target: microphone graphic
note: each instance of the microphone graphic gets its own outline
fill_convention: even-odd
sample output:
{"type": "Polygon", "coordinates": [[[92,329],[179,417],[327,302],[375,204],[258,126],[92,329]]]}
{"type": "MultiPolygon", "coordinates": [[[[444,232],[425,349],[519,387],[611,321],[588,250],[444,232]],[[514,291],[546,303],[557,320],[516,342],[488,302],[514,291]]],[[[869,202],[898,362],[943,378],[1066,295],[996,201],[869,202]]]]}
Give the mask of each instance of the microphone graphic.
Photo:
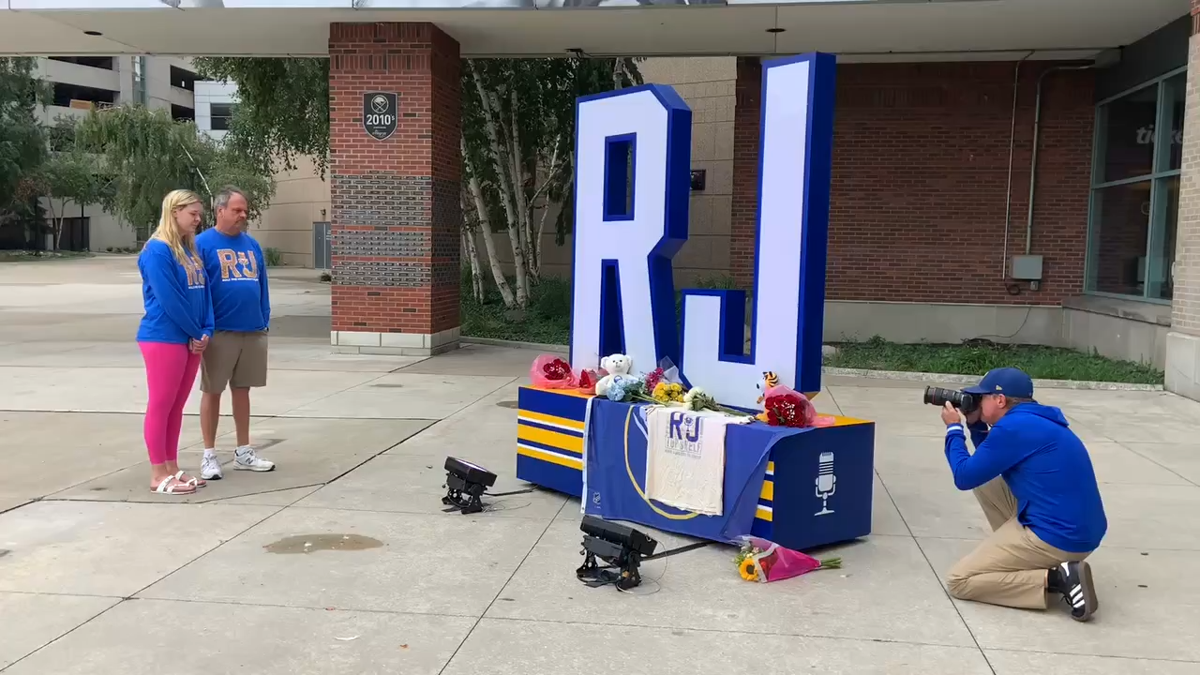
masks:
{"type": "Polygon", "coordinates": [[[816,486],[815,495],[823,500],[822,510],[813,515],[820,516],[834,513],[827,505],[828,499],[836,493],[836,478],[833,467],[834,459],[834,452],[824,452],[819,455],[819,472],[815,482],[816,486]]]}

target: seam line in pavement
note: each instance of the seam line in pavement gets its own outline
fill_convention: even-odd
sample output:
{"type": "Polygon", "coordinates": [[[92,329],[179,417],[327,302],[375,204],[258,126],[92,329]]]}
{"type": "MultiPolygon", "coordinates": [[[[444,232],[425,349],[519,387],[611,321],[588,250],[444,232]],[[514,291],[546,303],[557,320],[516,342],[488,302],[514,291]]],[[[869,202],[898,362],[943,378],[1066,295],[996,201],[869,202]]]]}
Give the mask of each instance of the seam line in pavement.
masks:
{"type": "Polygon", "coordinates": [[[892,644],[921,646],[978,651],[973,645],[900,640],[891,638],[860,637],[799,632],[794,633],[746,631],[729,628],[699,628],[663,625],[622,623],[619,624],[572,620],[546,620],[529,618],[505,617],[485,617],[489,620],[522,623],[587,626],[665,630],[680,630],[701,633],[731,634],[745,636],[792,637],[892,644]]]}
{"type": "Polygon", "coordinates": [[[206,551],[172,571],[131,594],[123,597],[109,607],[81,623],[0,670],[2,672],[49,647],[117,607],[136,598],[139,593],[164,580],[201,559],[265,521],[282,511],[287,507],[280,507],[276,511],[253,523],[228,539],[222,541],[212,548],[206,551]]]}
{"type": "Polygon", "coordinates": [[[548,521],[546,525],[525,554],[515,567],[510,575],[500,587],[492,599],[477,618],[446,661],[438,671],[438,675],[442,675],[454,660],[461,649],[470,638],[483,619],[501,596],[523,566],[554,523],[561,512],[570,502],[566,500],[548,521]]]}
{"type": "Polygon", "coordinates": [[[94,596],[97,597],[104,597],[116,600],[112,604],[94,615],[68,630],[50,640],[44,644],[15,660],[0,669],[0,672],[3,672],[52,645],[79,629],[125,602],[124,598],[113,597],[109,596],[94,596]]]}
{"type": "Polygon", "coordinates": [[[979,642],[978,638],[963,615],[960,608],[942,584],[937,571],[915,535],[913,535],[911,527],[892,496],[882,476],[875,469],[875,475],[879,480],[889,500],[904,524],[911,538],[926,562],[944,596],[956,613],[971,639],[990,671],[995,675],[996,671],[979,642]]]}
{"type": "Polygon", "coordinates": [[[1019,654],[1037,654],[1059,656],[1088,657],[1092,658],[1152,662],[1159,662],[1189,664],[1200,663],[1200,661],[1154,657],[1136,657],[1113,655],[1091,654],[1076,652],[1056,652],[1034,649],[1027,650],[1008,648],[990,648],[986,651],[1019,654]]]}

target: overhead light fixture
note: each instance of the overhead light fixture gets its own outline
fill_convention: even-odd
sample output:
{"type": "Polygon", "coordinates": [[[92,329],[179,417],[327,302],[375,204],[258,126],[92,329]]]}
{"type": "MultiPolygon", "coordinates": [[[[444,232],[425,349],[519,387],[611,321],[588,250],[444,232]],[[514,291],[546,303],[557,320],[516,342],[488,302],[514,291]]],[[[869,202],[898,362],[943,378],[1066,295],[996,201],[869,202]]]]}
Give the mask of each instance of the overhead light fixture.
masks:
{"type": "Polygon", "coordinates": [[[781,33],[786,32],[786,29],[777,27],[766,29],[766,32],[772,34],[777,34],[781,33]]]}
{"type": "Polygon", "coordinates": [[[102,36],[102,33],[98,31],[92,30],[87,30],[83,31],[85,35],[92,36],[102,36]]]}

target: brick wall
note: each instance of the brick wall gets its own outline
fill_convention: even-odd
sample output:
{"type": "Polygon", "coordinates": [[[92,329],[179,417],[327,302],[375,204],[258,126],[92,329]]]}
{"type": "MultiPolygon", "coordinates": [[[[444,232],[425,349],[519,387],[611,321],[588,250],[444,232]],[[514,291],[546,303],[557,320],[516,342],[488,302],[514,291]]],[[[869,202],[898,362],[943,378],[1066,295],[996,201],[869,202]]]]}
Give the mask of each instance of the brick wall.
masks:
{"type": "Polygon", "coordinates": [[[330,26],[331,217],[333,240],[332,330],[353,332],[433,334],[459,326],[460,139],[459,44],[429,23],[335,23],[330,26]],[[368,135],[362,125],[363,94],[374,90],[399,94],[397,132],[381,142],[368,135]]]}
{"type": "MultiPolygon", "coordinates": [[[[1042,290],[1013,296],[1006,291],[1004,257],[1005,203],[1012,110],[1013,63],[933,63],[929,64],[847,64],[838,67],[827,296],[831,300],[1056,304],[1082,290],[1094,119],[1093,78],[1090,72],[1061,72],[1048,75],[1043,88],[1042,121],[1032,253],[1045,256],[1042,290]]],[[[736,280],[748,281],[752,254],[757,160],[760,73],[750,61],[740,61],[736,121],[745,127],[735,132],[734,181],[731,266],[736,280]]],[[[1021,67],[1008,243],[1010,256],[1024,251],[1035,86],[1038,74],[1052,63],[1036,62],[1021,67]]]]}
{"type": "MultiPolygon", "coordinates": [[[[1200,0],[1192,0],[1192,36],[1190,40],[1187,82],[1179,214],[1175,254],[1174,292],[1172,306],[1172,330],[1186,335],[1200,336],[1200,0]]],[[[1190,391],[1200,391],[1196,386],[1200,381],[1200,353],[1194,353],[1191,360],[1182,359],[1176,364],[1171,364],[1191,382],[1190,391]]]]}
{"type": "Polygon", "coordinates": [[[758,58],[737,57],[735,95],[734,128],[733,189],[731,212],[730,245],[730,270],[736,284],[742,288],[751,289],[753,279],[755,230],[758,201],[758,148],[760,132],[762,69],[758,58]]]}

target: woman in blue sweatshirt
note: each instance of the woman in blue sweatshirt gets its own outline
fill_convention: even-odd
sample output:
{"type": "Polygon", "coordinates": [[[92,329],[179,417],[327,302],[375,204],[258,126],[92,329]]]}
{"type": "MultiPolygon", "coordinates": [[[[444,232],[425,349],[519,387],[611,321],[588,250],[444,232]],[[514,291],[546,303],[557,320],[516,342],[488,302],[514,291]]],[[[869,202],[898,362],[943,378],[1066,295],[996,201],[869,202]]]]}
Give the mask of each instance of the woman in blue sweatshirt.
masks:
{"type": "Polygon", "coordinates": [[[1106,532],[1107,522],[1095,472],[1085,445],[1071,430],[1061,410],[1033,401],[1033,382],[1027,374],[1017,368],[1001,368],[988,372],[978,385],[963,390],[981,400],[979,407],[966,417],[975,450],[973,454],[967,450],[963,420],[948,402],[941,413],[946,426],[945,452],[957,488],[974,492],[994,532],[948,573],[947,586],[954,598],[1027,609],[1045,609],[1047,592],[1060,594],[1076,620],[1088,621],[1099,605],[1087,557],[1098,547],[1106,532]]]}
{"type": "Polygon", "coordinates": [[[205,483],[179,470],[177,459],[183,412],[199,369],[201,357],[213,333],[213,308],[204,268],[195,248],[195,235],[204,211],[199,197],[191,191],[174,190],[164,198],[157,228],[139,255],[138,264],[143,281],[144,315],[137,334],[137,340],[145,362],[149,393],[144,425],[144,435],[151,466],[151,490],[164,494],[191,494],[205,483]]]}

